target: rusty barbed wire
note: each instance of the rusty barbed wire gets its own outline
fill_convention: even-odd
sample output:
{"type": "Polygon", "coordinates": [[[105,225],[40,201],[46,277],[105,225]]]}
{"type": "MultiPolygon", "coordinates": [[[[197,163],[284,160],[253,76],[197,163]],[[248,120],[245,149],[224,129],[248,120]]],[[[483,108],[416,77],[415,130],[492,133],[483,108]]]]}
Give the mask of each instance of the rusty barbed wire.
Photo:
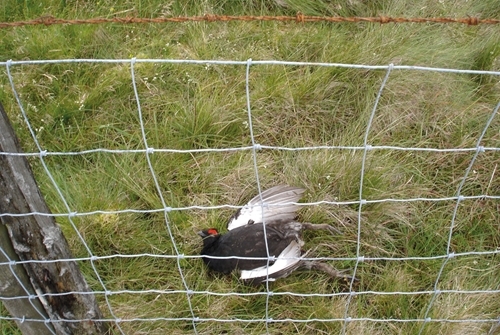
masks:
{"type": "Polygon", "coordinates": [[[412,18],[383,16],[373,17],[337,17],[307,16],[299,13],[295,16],[234,16],[207,14],[200,16],[174,17],[143,18],[133,17],[96,18],[84,19],[66,19],[56,18],[52,16],[44,16],[31,20],[11,22],[0,22],[0,28],[7,28],[34,25],[43,25],[47,26],[64,24],[69,25],[92,24],[115,23],[127,24],[134,23],[168,23],[197,22],[201,21],[210,22],[249,21],[274,21],[303,23],[310,22],[319,22],[338,23],[345,22],[352,23],[367,22],[384,24],[391,23],[455,23],[471,25],[488,24],[500,24],[500,19],[481,19],[477,17],[453,18],[445,17],[423,18],[412,18]]]}

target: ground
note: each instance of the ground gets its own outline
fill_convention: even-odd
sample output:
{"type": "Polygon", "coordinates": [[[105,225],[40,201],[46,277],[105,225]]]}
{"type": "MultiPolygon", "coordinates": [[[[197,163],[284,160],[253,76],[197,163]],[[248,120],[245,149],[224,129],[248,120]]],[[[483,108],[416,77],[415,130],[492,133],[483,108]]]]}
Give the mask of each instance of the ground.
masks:
{"type": "MultiPolygon", "coordinates": [[[[133,65],[137,94],[131,80],[131,61],[13,65],[9,68],[16,91],[42,150],[78,155],[51,154],[44,159],[56,187],[37,157],[29,157],[42,192],[53,213],[83,212],[74,218],[57,217],[76,257],[98,256],[93,269],[88,259],[78,262],[107,317],[123,319],[119,325],[126,334],[193,334],[192,315],[207,320],[195,324],[198,333],[337,333],[343,330],[352,334],[459,334],[499,332],[493,328],[500,308],[498,250],[500,243],[499,208],[500,182],[498,170],[500,139],[498,114],[485,127],[500,99],[500,25],[488,25],[259,22],[211,22],[30,26],[1,29],[0,61],[78,59],[157,59],[242,61],[242,64],[137,62],[133,65]],[[223,231],[231,213],[257,193],[257,176],[262,189],[283,183],[307,188],[299,218],[312,223],[329,223],[343,232],[338,237],[311,231],[305,234],[306,249],[314,249],[314,256],[328,258],[331,266],[356,272],[360,282],[351,288],[349,283],[330,281],[323,273],[299,272],[269,285],[270,296],[265,287],[245,287],[234,277],[212,277],[197,256],[202,244],[195,232],[211,226],[223,231]],[[496,75],[393,68],[382,87],[388,64],[452,69],[497,71],[496,75]],[[246,77],[247,59],[306,62],[315,64],[252,64],[246,77]],[[381,69],[323,66],[316,63],[380,65],[381,69]],[[254,141],[264,147],[253,154],[251,130],[254,141]],[[487,320],[491,322],[445,322],[441,320],[487,320]],[[144,139],[155,152],[146,156],[144,139]],[[269,317],[276,322],[256,322],[269,317]],[[247,82],[251,120],[248,115],[247,82]],[[487,148],[477,154],[477,145],[487,148]],[[354,320],[344,324],[346,315],[354,320]],[[374,148],[365,152],[365,143],[374,148]],[[195,294],[186,296],[186,287],[195,294]],[[138,115],[138,96],[142,114],[138,115]],[[115,293],[105,297],[106,289],[115,293]]],[[[202,15],[207,13],[231,15],[311,15],[326,16],[463,17],[500,18],[498,1],[327,1],[98,1],[4,1],[0,6],[0,22],[13,22],[48,15],[70,19],[123,16],[149,17],[202,15]]],[[[27,152],[38,151],[21,114],[4,64],[0,77],[0,97],[27,152]]],[[[2,333],[15,332],[15,324],[2,320],[2,333]]]]}

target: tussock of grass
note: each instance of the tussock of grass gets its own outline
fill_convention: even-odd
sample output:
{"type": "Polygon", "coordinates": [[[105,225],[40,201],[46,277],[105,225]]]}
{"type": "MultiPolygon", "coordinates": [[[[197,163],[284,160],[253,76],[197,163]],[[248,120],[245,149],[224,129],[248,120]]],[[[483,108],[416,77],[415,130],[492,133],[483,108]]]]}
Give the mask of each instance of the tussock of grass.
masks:
{"type": "MultiPolygon", "coordinates": [[[[154,25],[93,25],[20,27],[5,30],[0,49],[0,60],[89,58],[268,59],[366,64],[397,64],[498,71],[500,67],[499,27],[425,24],[347,24],[259,22],[199,23],[154,25]]],[[[370,117],[385,71],[309,66],[253,65],[250,70],[250,94],[255,143],[273,146],[299,147],[330,146],[362,146],[370,117]]],[[[14,83],[43,150],[65,152],[101,148],[127,150],[145,148],[128,64],[73,64],[11,66],[14,83]]],[[[159,149],[195,149],[245,147],[251,144],[246,102],[244,66],[136,63],[134,67],[148,147],[159,149]]],[[[418,148],[473,148],[500,96],[499,76],[393,70],[385,87],[368,133],[368,144],[418,148]]],[[[456,201],[385,202],[362,205],[322,205],[302,207],[299,219],[310,222],[332,224],[342,231],[341,236],[306,231],[304,248],[317,257],[352,258],[357,254],[358,220],[361,216],[359,255],[367,257],[432,257],[446,254],[456,201]]],[[[76,3],[45,0],[45,6],[27,6],[8,0],[0,5],[0,21],[26,20],[48,14],[58,17],[82,18],[131,15],[146,17],[215,14],[240,15],[309,15],[458,17],[462,16],[499,17],[497,1],[467,2],[422,1],[416,4],[400,1],[227,1],[141,2],[109,1],[76,3]]],[[[265,293],[262,287],[243,287],[235,275],[224,277],[209,274],[200,259],[169,259],[158,257],[118,257],[94,261],[98,277],[87,260],[79,263],[92,289],[103,292],[99,277],[109,291],[130,291],[106,297],[118,318],[192,318],[186,295],[171,291],[188,289],[221,293],[265,293]],[[143,290],[159,290],[165,293],[136,293],[143,290]]],[[[46,163],[72,211],[139,209],[144,210],[163,208],[144,153],[91,153],[83,155],[46,157],[46,163]]],[[[223,231],[232,209],[208,210],[192,209],[167,213],[172,238],[167,232],[164,214],[99,214],[76,217],[72,220],[95,256],[150,254],[156,255],[197,254],[202,244],[196,232],[208,226],[223,231]]],[[[155,152],[149,157],[167,207],[241,205],[255,195],[256,186],[252,150],[226,152],[188,153],[155,152]]],[[[454,197],[475,152],[428,152],[379,149],[367,151],[361,197],[368,200],[454,197]]],[[[262,149],[257,152],[258,177],[263,189],[282,183],[305,187],[304,201],[359,201],[363,151],[342,149],[287,151],[262,149]]],[[[431,292],[444,259],[426,260],[378,260],[358,263],[356,292],[431,292]]],[[[496,199],[465,199],[458,205],[449,252],[494,251],[500,244],[498,221],[499,204],[496,199]]],[[[433,294],[366,294],[353,295],[348,313],[352,318],[393,319],[422,319],[433,294]]],[[[470,255],[449,259],[437,284],[440,290],[497,290],[500,270],[494,255],[470,255]]],[[[275,320],[344,318],[348,296],[310,297],[275,294],[269,297],[269,316],[275,320]]],[[[196,294],[189,296],[196,317],[244,320],[265,318],[266,294],[248,296],[196,294]]],[[[427,315],[433,319],[498,319],[498,293],[471,293],[439,293],[427,315]]],[[[326,334],[341,332],[342,322],[280,322],[266,323],[209,321],[196,324],[199,334],[289,333],[326,334]]],[[[480,152],[460,192],[463,196],[500,195],[497,151],[480,152]]],[[[304,271],[269,285],[272,292],[317,293],[348,292],[349,284],[330,280],[323,274],[304,271]]],[[[379,322],[368,320],[347,323],[348,334],[418,334],[422,322],[379,322]]],[[[192,322],[135,321],[120,323],[126,334],[192,334],[192,322]]],[[[36,148],[21,117],[4,71],[0,76],[0,97],[27,152],[36,148]]],[[[422,334],[464,334],[490,331],[493,323],[426,323],[422,334]]],[[[30,158],[39,184],[53,213],[68,211],[36,158],[30,158]]],[[[66,218],[57,218],[77,258],[90,256],[66,218]]],[[[495,117],[481,144],[485,147],[499,147],[499,118],[495,117]]],[[[355,261],[332,260],[327,262],[339,269],[354,269],[355,261]]],[[[106,317],[112,317],[103,294],[96,296],[106,317]]],[[[15,324],[2,321],[2,334],[15,332],[15,324]]]]}

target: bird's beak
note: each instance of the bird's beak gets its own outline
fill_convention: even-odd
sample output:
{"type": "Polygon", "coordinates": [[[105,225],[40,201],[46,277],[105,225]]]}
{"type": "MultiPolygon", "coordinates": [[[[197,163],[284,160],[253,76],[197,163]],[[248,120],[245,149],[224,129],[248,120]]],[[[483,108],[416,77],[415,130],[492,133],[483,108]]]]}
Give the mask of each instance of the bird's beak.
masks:
{"type": "Polygon", "coordinates": [[[198,231],[197,234],[203,238],[207,237],[207,235],[202,231],[198,231]]]}

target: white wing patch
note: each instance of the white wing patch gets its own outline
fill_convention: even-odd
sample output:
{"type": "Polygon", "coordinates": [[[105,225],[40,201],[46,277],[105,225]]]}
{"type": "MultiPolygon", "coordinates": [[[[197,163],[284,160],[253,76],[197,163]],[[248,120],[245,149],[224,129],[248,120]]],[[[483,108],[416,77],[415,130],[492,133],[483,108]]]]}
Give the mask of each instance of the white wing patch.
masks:
{"type": "Polygon", "coordinates": [[[275,279],[285,277],[298,267],[301,261],[300,257],[301,255],[300,244],[294,240],[280,253],[273,265],[268,267],[266,266],[259,267],[252,270],[242,270],[241,272],[240,279],[247,281],[253,281],[257,283],[263,282],[267,280],[270,281],[274,281],[275,279]]]}
{"type": "Polygon", "coordinates": [[[269,222],[279,220],[293,220],[296,216],[296,212],[300,207],[291,203],[298,203],[306,189],[283,185],[279,185],[262,192],[262,203],[259,195],[250,200],[247,204],[234,214],[228,222],[227,229],[230,230],[252,223],[261,223],[264,221],[269,222]]]}
{"type": "Polygon", "coordinates": [[[237,217],[232,217],[227,225],[227,229],[230,230],[243,226],[247,225],[249,223],[261,223],[263,215],[262,212],[263,207],[260,205],[256,205],[252,207],[248,204],[239,210],[237,217]],[[261,218],[256,221],[254,220],[257,218],[261,218]]]}

